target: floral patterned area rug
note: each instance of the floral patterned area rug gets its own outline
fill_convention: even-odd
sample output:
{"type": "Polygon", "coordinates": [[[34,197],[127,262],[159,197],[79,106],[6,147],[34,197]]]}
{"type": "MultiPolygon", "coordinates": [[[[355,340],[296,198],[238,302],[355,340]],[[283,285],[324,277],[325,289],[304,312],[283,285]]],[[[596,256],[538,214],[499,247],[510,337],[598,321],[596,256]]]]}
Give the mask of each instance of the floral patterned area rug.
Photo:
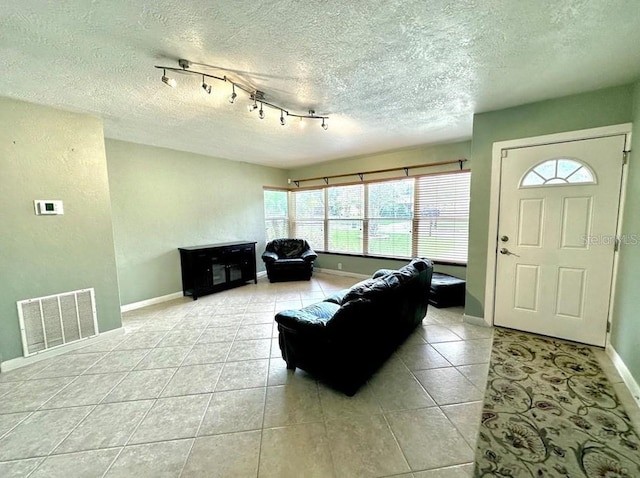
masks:
{"type": "Polygon", "coordinates": [[[640,478],[640,440],[619,400],[589,347],[504,329],[495,328],[493,346],[481,425],[478,437],[474,477],[539,477],[640,478]]]}

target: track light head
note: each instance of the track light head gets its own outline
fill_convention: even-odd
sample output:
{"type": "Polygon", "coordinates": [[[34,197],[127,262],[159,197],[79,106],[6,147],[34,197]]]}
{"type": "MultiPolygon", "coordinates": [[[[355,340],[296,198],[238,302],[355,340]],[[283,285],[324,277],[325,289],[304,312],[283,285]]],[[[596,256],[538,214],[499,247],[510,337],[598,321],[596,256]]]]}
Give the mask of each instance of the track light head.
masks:
{"type": "Polygon", "coordinates": [[[232,85],[232,93],[229,98],[229,102],[233,104],[234,103],[236,98],[237,98],[237,95],[235,91],[235,85],[232,85]]]}
{"type": "Polygon", "coordinates": [[[248,111],[251,112],[252,112],[258,108],[257,104],[255,103],[248,105],[248,111]]]}
{"type": "Polygon", "coordinates": [[[260,119],[264,119],[265,116],[262,103],[261,102],[259,113],[259,117],[260,119]]]}
{"type": "Polygon", "coordinates": [[[205,77],[203,74],[202,83],[202,87],[204,91],[208,94],[211,94],[212,88],[212,86],[207,84],[205,81],[205,77]]]}
{"type": "Polygon", "coordinates": [[[163,70],[162,82],[166,84],[168,86],[174,88],[176,85],[176,80],[168,77],[166,75],[166,70],[163,70]]]}
{"type": "Polygon", "coordinates": [[[329,124],[325,123],[325,118],[322,119],[322,123],[321,125],[324,130],[327,130],[328,129],[328,125],[329,124]]]}
{"type": "Polygon", "coordinates": [[[283,127],[286,123],[284,116],[284,112],[285,111],[281,110],[280,123],[283,127]]]}

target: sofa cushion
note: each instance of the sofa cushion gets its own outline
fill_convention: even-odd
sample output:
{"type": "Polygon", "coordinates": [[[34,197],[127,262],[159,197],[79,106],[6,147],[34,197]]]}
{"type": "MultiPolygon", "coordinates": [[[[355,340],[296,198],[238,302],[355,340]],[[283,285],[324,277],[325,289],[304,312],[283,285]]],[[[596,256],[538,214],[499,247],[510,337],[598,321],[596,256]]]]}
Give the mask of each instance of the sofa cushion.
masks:
{"type": "Polygon", "coordinates": [[[378,278],[391,273],[395,272],[397,270],[391,269],[378,269],[372,276],[373,279],[378,278]]]}
{"type": "Polygon", "coordinates": [[[281,265],[290,264],[288,265],[295,264],[302,264],[306,262],[301,258],[286,258],[284,259],[279,259],[276,261],[276,265],[281,265]]]}
{"type": "Polygon", "coordinates": [[[319,302],[305,307],[299,310],[285,310],[278,313],[275,317],[276,322],[291,329],[302,332],[324,329],[327,323],[334,315],[341,306],[332,302],[319,302]]]}
{"type": "Polygon", "coordinates": [[[304,252],[309,249],[308,243],[302,239],[276,239],[267,244],[267,249],[277,254],[280,260],[290,258],[300,258],[303,253],[304,252]]]}
{"type": "MultiPolygon", "coordinates": [[[[357,297],[346,302],[337,310],[335,314],[326,324],[326,328],[334,340],[345,341],[353,340],[354,335],[364,336],[367,332],[367,327],[372,327],[377,328],[380,327],[371,323],[371,319],[375,318],[374,309],[380,309],[379,301],[374,301],[366,297],[357,297]]],[[[354,342],[354,346],[358,345],[354,342]]]]}
{"type": "Polygon", "coordinates": [[[372,300],[383,297],[391,293],[400,286],[410,281],[418,276],[427,266],[424,261],[418,260],[406,265],[397,271],[385,270],[378,271],[384,273],[355,285],[349,291],[343,298],[343,304],[358,298],[366,298],[372,300]]]}
{"type": "Polygon", "coordinates": [[[422,260],[415,260],[400,269],[396,271],[391,272],[390,276],[391,275],[397,278],[400,284],[406,283],[419,276],[420,272],[427,268],[427,264],[422,260]]]}
{"type": "Polygon", "coordinates": [[[345,296],[344,296],[342,304],[344,305],[350,302],[361,298],[374,299],[379,297],[389,292],[389,284],[387,284],[384,278],[373,279],[369,279],[350,288],[345,296]]]}

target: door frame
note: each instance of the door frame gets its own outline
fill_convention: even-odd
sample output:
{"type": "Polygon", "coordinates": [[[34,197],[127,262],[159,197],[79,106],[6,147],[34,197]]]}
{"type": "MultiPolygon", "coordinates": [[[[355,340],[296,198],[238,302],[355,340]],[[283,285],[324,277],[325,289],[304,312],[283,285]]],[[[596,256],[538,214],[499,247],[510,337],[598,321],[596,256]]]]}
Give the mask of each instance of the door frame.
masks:
{"type": "MultiPolygon", "coordinates": [[[[493,143],[492,155],[488,234],[486,275],[485,282],[484,320],[486,325],[493,326],[495,315],[495,297],[497,266],[498,232],[498,223],[500,203],[501,177],[501,172],[504,150],[552,144],[614,136],[625,135],[624,152],[629,152],[631,148],[631,139],[632,123],[625,123],[616,125],[552,134],[497,142],[493,143]]],[[[622,173],[620,197],[616,234],[620,237],[626,192],[628,162],[623,166],[622,173]]],[[[619,253],[617,250],[614,254],[613,276],[610,294],[609,315],[610,321],[614,302],[619,253]]],[[[606,345],[609,345],[610,332],[607,332],[606,345]]]]}

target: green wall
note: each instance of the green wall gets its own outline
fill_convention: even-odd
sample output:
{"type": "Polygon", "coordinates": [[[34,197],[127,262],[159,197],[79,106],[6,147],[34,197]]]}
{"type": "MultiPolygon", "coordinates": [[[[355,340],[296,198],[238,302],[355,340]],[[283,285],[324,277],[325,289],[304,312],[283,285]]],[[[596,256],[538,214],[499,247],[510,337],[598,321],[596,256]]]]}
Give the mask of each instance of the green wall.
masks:
{"type": "Polygon", "coordinates": [[[469,241],[469,255],[467,273],[467,290],[465,311],[467,315],[484,318],[484,302],[487,256],[489,208],[492,150],[494,142],[631,122],[632,118],[631,100],[633,92],[633,85],[627,85],[549,100],[497,111],[474,115],[472,146],[473,167],[471,185],[471,201],[469,241]]]}
{"type": "MultiPolygon", "coordinates": [[[[471,157],[471,141],[424,146],[374,154],[352,157],[315,164],[311,166],[293,169],[288,172],[288,177],[292,179],[301,179],[353,173],[352,177],[330,179],[328,184],[335,184],[358,181],[357,172],[404,167],[460,159],[469,159],[464,168],[472,168],[471,157]]],[[[397,268],[407,263],[407,261],[357,257],[338,254],[320,254],[316,266],[320,268],[338,270],[338,263],[342,263],[342,271],[368,275],[381,268],[397,268]]],[[[448,266],[437,265],[434,270],[463,278],[466,274],[466,268],[458,266],[448,266]]],[[[457,164],[410,170],[410,174],[421,174],[444,171],[458,168],[457,164]]],[[[372,175],[365,175],[365,180],[397,177],[404,174],[403,170],[372,175]]],[[[302,182],[301,187],[324,185],[323,179],[313,182],[302,182]]]]}
{"type": "Polygon", "coordinates": [[[286,171],[278,169],[114,140],[106,140],[106,146],[113,214],[115,245],[122,304],[129,304],[182,291],[178,247],[242,240],[257,241],[258,271],[264,268],[259,256],[264,249],[265,237],[263,195],[263,186],[286,186],[286,171]]]}
{"type": "MultiPolygon", "coordinates": [[[[405,259],[385,259],[365,257],[350,256],[339,254],[327,254],[319,253],[315,266],[319,268],[334,270],[339,270],[339,264],[342,264],[342,271],[366,275],[371,275],[376,271],[383,268],[392,269],[397,269],[407,264],[409,261],[405,259]]],[[[465,277],[466,268],[458,266],[438,265],[433,266],[435,271],[452,275],[461,278],[465,277]]]]}
{"type": "Polygon", "coordinates": [[[104,332],[121,326],[121,321],[112,227],[112,222],[102,124],[100,119],[86,115],[66,112],[0,97],[0,180],[2,195],[0,202],[0,251],[0,362],[23,356],[16,301],[91,287],[95,288],[99,330],[104,332]],[[58,199],[64,201],[64,216],[35,216],[34,199],[58,199]]]}
{"type": "Polygon", "coordinates": [[[636,242],[640,237],[640,178],[640,111],[640,81],[635,86],[633,101],[633,130],[631,158],[629,164],[625,207],[624,212],[622,233],[628,240],[622,242],[620,250],[619,265],[616,286],[616,297],[612,322],[611,343],[635,379],[636,383],[640,383],[640,350],[638,346],[640,334],[640,326],[638,322],[638,311],[640,307],[640,301],[637,294],[640,289],[640,244],[636,242]]]}

